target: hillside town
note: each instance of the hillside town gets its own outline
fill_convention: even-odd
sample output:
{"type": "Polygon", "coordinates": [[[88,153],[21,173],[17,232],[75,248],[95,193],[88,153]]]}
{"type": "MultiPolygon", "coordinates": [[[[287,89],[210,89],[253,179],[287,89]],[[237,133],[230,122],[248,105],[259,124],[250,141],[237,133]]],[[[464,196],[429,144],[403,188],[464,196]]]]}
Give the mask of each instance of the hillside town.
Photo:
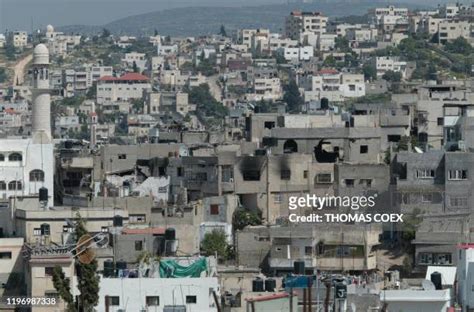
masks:
{"type": "Polygon", "coordinates": [[[196,37],[172,37],[156,30],[153,36],[118,35],[105,28],[99,33],[65,33],[48,24],[35,31],[8,30],[0,36],[0,311],[124,312],[129,311],[197,312],[350,311],[419,312],[474,311],[474,199],[474,6],[456,3],[423,10],[390,5],[371,9],[363,17],[331,18],[320,12],[290,11],[278,32],[262,28],[230,29],[224,23],[215,33],[196,37]],[[308,204],[315,197],[326,201],[320,206],[308,204]]]}

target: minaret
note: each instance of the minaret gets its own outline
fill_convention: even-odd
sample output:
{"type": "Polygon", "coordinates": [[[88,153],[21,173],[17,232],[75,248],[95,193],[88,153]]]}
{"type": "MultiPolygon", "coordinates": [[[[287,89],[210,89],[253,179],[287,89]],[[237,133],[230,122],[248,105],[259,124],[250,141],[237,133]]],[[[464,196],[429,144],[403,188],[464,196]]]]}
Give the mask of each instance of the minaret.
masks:
{"type": "Polygon", "coordinates": [[[51,109],[50,111],[51,100],[49,86],[49,52],[47,47],[43,44],[38,44],[35,48],[33,54],[33,96],[32,119],[32,138],[35,143],[51,143],[52,139],[51,132],[51,109]]]}

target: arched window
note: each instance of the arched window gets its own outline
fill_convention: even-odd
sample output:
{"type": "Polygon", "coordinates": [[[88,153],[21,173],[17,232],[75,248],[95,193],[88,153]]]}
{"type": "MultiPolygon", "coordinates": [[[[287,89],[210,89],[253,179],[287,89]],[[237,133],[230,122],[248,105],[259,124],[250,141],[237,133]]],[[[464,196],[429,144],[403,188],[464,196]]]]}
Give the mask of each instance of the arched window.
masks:
{"type": "Polygon", "coordinates": [[[9,161],[22,161],[22,155],[19,153],[13,153],[9,155],[9,161]]]}
{"type": "Polygon", "coordinates": [[[6,182],[4,181],[0,181],[0,190],[6,190],[6,182]]]}
{"type": "Polygon", "coordinates": [[[29,176],[30,182],[44,182],[44,171],[37,169],[30,171],[29,176]]]}
{"type": "Polygon", "coordinates": [[[12,181],[8,183],[8,189],[11,190],[22,190],[22,185],[21,181],[12,181]]]}
{"type": "Polygon", "coordinates": [[[4,154],[0,154],[0,161],[5,161],[5,157],[4,154]]]}
{"type": "Polygon", "coordinates": [[[298,147],[296,141],[295,141],[291,139],[285,142],[283,147],[284,151],[285,154],[290,153],[297,153],[298,151],[298,147]]]}

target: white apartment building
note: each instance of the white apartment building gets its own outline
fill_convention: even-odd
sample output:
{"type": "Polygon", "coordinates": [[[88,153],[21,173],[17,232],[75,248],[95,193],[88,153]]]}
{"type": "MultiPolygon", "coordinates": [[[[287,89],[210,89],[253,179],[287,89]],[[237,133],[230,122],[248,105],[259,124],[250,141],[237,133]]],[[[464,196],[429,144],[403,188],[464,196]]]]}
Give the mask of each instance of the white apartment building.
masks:
{"type": "Polygon", "coordinates": [[[470,22],[466,21],[456,20],[443,20],[438,25],[439,39],[439,43],[443,44],[449,41],[455,40],[459,37],[462,37],[466,39],[470,38],[471,32],[471,26],[470,22]]]}
{"type": "Polygon", "coordinates": [[[313,100],[319,101],[324,98],[325,98],[333,102],[339,102],[344,100],[347,98],[351,98],[365,96],[366,93],[364,77],[362,74],[358,74],[340,73],[334,70],[327,69],[329,70],[322,70],[315,75],[303,78],[301,81],[301,85],[303,85],[305,90],[304,94],[305,102],[313,100]]]}
{"type": "Polygon", "coordinates": [[[407,62],[403,61],[400,61],[397,57],[385,56],[380,56],[382,57],[377,57],[373,60],[375,60],[375,65],[377,72],[377,77],[381,77],[388,71],[400,72],[401,73],[403,78],[405,78],[407,73],[406,74],[407,62]]]}
{"type": "Polygon", "coordinates": [[[28,35],[26,31],[14,31],[13,34],[12,41],[13,39],[13,46],[17,48],[22,48],[27,46],[28,40],[28,35]]]}
{"type": "Polygon", "coordinates": [[[311,46],[306,46],[304,47],[291,47],[283,48],[283,55],[286,61],[307,61],[314,57],[314,48],[311,46]]]}
{"type": "Polygon", "coordinates": [[[269,40],[269,48],[272,53],[285,48],[296,48],[298,45],[298,41],[287,38],[277,38],[271,37],[269,40]]]}
{"type": "Polygon", "coordinates": [[[149,37],[149,41],[153,46],[157,46],[161,44],[161,36],[159,35],[154,35],[156,36],[151,36],[149,37]]]}
{"type": "Polygon", "coordinates": [[[97,83],[97,104],[103,104],[109,102],[124,102],[133,99],[139,99],[143,96],[143,91],[152,88],[148,77],[137,73],[128,73],[120,77],[116,77],[108,76],[100,78],[97,83]]]}
{"type": "Polygon", "coordinates": [[[282,90],[281,83],[279,78],[255,78],[253,82],[253,89],[254,93],[250,97],[251,100],[259,101],[263,99],[264,100],[270,100],[274,101],[279,100],[282,96],[282,90]]]}
{"type": "Polygon", "coordinates": [[[22,238],[0,238],[0,281],[2,284],[6,284],[11,273],[22,273],[23,269],[23,262],[21,258],[24,239],[22,238]]]}
{"type": "Polygon", "coordinates": [[[338,36],[334,34],[319,34],[318,37],[317,43],[317,47],[318,51],[320,51],[325,52],[334,50],[335,46],[335,40],[338,36]]]}
{"type": "Polygon", "coordinates": [[[362,29],[350,28],[352,29],[347,29],[346,34],[347,39],[352,43],[371,42],[377,41],[377,36],[378,32],[377,29],[373,28],[360,28],[362,29]]]}
{"type": "Polygon", "coordinates": [[[147,60],[146,55],[145,53],[131,52],[129,53],[125,53],[124,58],[121,60],[123,65],[127,66],[130,70],[132,67],[133,69],[134,63],[140,72],[144,71],[147,67],[147,60]]]}
{"type": "Polygon", "coordinates": [[[317,34],[321,34],[326,33],[327,29],[328,17],[323,15],[319,12],[309,12],[293,11],[286,19],[285,27],[285,31],[286,37],[297,40],[300,38],[300,34],[307,32],[317,34]]]}
{"type": "Polygon", "coordinates": [[[239,32],[238,36],[238,40],[240,44],[244,44],[245,45],[250,49],[252,48],[253,37],[256,35],[263,36],[267,36],[267,39],[270,33],[269,29],[241,29],[239,32]]]}
{"type": "Polygon", "coordinates": [[[213,291],[219,296],[220,289],[217,277],[183,278],[162,278],[158,277],[144,278],[125,278],[126,282],[121,278],[111,278],[101,277],[100,281],[99,302],[97,308],[97,312],[112,312],[126,311],[157,311],[155,312],[169,311],[173,307],[178,311],[211,312],[217,312],[217,307],[213,295],[213,291]],[[108,303],[105,302],[107,297],[108,303]]]}
{"type": "Polygon", "coordinates": [[[6,44],[6,39],[5,35],[1,34],[0,35],[0,48],[4,48],[6,44]]]}
{"type": "Polygon", "coordinates": [[[160,56],[168,56],[176,54],[178,51],[178,44],[168,45],[159,44],[158,46],[157,44],[157,55],[160,56]]]}
{"type": "Polygon", "coordinates": [[[372,16],[374,20],[374,22],[378,25],[382,24],[384,16],[389,16],[400,17],[405,19],[408,20],[408,9],[406,8],[398,8],[394,6],[387,6],[389,7],[381,8],[375,8],[372,12],[372,16]]]}

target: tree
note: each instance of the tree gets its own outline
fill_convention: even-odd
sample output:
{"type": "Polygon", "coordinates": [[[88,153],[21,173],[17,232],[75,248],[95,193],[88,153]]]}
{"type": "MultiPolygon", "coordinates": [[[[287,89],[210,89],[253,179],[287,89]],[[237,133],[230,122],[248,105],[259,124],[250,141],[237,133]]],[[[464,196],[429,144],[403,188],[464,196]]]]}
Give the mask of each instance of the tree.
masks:
{"type": "Polygon", "coordinates": [[[397,72],[389,70],[387,71],[386,71],[382,77],[382,79],[383,79],[390,82],[400,82],[402,77],[402,76],[400,72],[397,72]]]}
{"type": "Polygon", "coordinates": [[[451,42],[447,42],[445,45],[445,50],[451,53],[461,54],[466,55],[473,53],[474,49],[471,45],[466,39],[462,37],[458,37],[458,38],[454,40],[451,42]]]}
{"type": "Polygon", "coordinates": [[[189,99],[191,103],[196,104],[198,113],[207,116],[211,116],[220,119],[224,118],[227,115],[228,109],[215,99],[210,92],[209,84],[205,83],[191,89],[189,93],[189,99]]]}
{"type": "Polygon", "coordinates": [[[262,224],[262,221],[260,216],[255,212],[244,209],[240,208],[242,209],[239,209],[235,210],[233,217],[233,228],[235,231],[244,229],[247,226],[253,226],[262,224]]]}
{"type": "Polygon", "coordinates": [[[344,36],[345,37],[336,37],[335,40],[335,47],[338,51],[345,52],[350,52],[352,51],[349,45],[349,43],[348,39],[344,36]]]}
{"type": "Polygon", "coordinates": [[[109,30],[105,28],[103,28],[101,36],[104,40],[105,39],[109,38],[111,34],[109,30]]]}
{"type": "Polygon", "coordinates": [[[219,34],[224,37],[227,37],[227,33],[224,25],[222,24],[220,27],[220,29],[219,34]]]}
{"type": "Polygon", "coordinates": [[[224,231],[215,229],[211,233],[206,233],[202,242],[201,243],[201,250],[207,255],[213,255],[217,253],[218,258],[223,259],[227,258],[228,246],[227,241],[227,237],[224,231]]]}
{"type": "Polygon", "coordinates": [[[138,73],[139,71],[138,67],[135,61],[133,61],[133,71],[134,73],[138,73]]]}
{"type": "Polygon", "coordinates": [[[335,67],[336,63],[336,61],[333,55],[330,55],[326,57],[323,63],[323,66],[328,67],[335,67]]]}
{"type": "Polygon", "coordinates": [[[377,79],[377,71],[374,65],[367,63],[365,65],[364,63],[362,70],[364,75],[364,79],[367,80],[372,81],[377,79]]]}
{"type": "Polygon", "coordinates": [[[0,68],[0,83],[4,83],[7,79],[7,74],[5,68],[0,68]]]}
{"type": "MultiPolygon", "coordinates": [[[[76,269],[78,281],[77,287],[80,293],[76,302],[73,302],[70,286],[68,286],[70,281],[64,277],[66,276],[60,272],[61,268],[57,269],[56,267],[53,273],[53,283],[55,288],[58,292],[63,300],[68,304],[68,312],[76,312],[75,306],[79,306],[83,312],[93,312],[94,308],[97,304],[99,299],[99,283],[100,279],[97,273],[97,262],[95,259],[89,264],[85,264],[76,260],[76,269]]],[[[75,226],[74,237],[76,245],[79,239],[79,238],[88,233],[85,226],[85,223],[78,212],[77,217],[78,219],[75,226]]]]}
{"type": "Polygon", "coordinates": [[[283,99],[286,103],[290,112],[299,112],[301,109],[302,104],[303,106],[304,101],[300,94],[298,86],[295,80],[293,78],[289,83],[289,84],[285,86],[285,92],[283,98],[283,99]]]}

